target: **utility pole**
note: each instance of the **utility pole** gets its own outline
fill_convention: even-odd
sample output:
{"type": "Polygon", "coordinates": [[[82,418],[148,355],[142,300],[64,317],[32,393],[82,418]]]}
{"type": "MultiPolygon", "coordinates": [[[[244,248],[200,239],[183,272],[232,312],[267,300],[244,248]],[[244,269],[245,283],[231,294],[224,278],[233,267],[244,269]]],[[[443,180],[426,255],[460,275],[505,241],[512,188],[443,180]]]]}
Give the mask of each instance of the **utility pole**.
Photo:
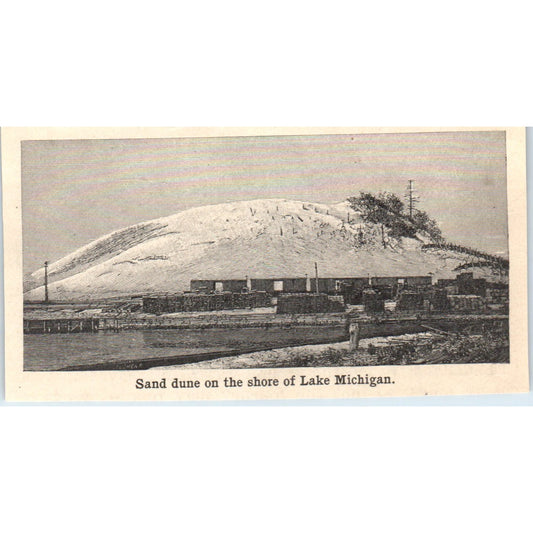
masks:
{"type": "Polygon", "coordinates": [[[318,269],[317,262],[315,262],[315,270],[316,288],[316,293],[318,296],[319,292],[319,286],[318,269]]]}
{"type": "Polygon", "coordinates": [[[49,303],[48,288],[48,261],[45,261],[44,264],[45,274],[44,274],[45,294],[45,298],[44,302],[47,304],[49,303]]]}
{"type": "Polygon", "coordinates": [[[412,219],[414,210],[414,206],[418,201],[418,199],[415,194],[415,190],[413,185],[414,181],[415,180],[408,180],[408,183],[407,192],[405,196],[408,201],[409,207],[409,218],[412,219]]]}

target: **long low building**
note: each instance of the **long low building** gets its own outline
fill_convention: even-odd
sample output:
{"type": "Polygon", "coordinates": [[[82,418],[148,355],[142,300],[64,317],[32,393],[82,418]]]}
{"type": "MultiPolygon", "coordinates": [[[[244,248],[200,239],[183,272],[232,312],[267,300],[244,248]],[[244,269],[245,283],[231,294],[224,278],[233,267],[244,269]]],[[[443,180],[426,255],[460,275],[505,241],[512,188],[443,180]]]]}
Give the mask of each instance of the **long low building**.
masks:
{"type": "Polygon", "coordinates": [[[370,287],[388,298],[394,298],[401,289],[414,289],[432,286],[432,276],[399,276],[397,277],[318,277],[318,292],[316,278],[307,277],[295,278],[257,278],[233,279],[190,280],[190,292],[201,293],[246,292],[265,292],[272,295],[299,293],[320,293],[330,295],[344,295],[346,303],[360,303],[362,296],[362,291],[370,287]]]}
{"type": "Polygon", "coordinates": [[[191,292],[209,293],[214,292],[242,292],[250,289],[249,284],[249,280],[243,279],[229,279],[224,280],[190,280],[190,288],[191,292]]]}

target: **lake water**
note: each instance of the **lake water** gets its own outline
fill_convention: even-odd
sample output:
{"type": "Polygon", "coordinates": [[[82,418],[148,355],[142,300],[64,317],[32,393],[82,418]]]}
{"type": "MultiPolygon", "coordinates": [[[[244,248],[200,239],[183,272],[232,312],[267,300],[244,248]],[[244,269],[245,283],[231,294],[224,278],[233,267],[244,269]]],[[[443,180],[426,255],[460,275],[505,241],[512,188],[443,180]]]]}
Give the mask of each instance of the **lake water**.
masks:
{"type": "Polygon", "coordinates": [[[130,330],[119,332],[104,331],[91,333],[55,334],[24,334],[24,371],[40,371],[61,370],[67,367],[129,361],[136,361],[168,357],[176,357],[197,354],[214,354],[235,350],[239,353],[298,344],[309,344],[343,340],[343,327],[319,327],[269,328],[214,329],[196,330],[130,330]]]}

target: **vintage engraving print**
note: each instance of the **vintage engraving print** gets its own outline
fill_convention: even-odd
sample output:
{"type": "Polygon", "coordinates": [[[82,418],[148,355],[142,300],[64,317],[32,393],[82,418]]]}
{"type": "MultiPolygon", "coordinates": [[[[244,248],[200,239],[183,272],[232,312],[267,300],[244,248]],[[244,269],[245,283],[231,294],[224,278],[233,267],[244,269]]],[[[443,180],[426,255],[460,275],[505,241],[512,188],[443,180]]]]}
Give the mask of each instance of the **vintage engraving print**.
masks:
{"type": "Polygon", "coordinates": [[[524,392],[528,390],[526,256],[525,129],[516,128],[269,128],[186,129],[116,128],[14,128],[2,130],[3,197],[6,315],[6,388],[8,400],[158,400],[316,398],[524,392]]]}

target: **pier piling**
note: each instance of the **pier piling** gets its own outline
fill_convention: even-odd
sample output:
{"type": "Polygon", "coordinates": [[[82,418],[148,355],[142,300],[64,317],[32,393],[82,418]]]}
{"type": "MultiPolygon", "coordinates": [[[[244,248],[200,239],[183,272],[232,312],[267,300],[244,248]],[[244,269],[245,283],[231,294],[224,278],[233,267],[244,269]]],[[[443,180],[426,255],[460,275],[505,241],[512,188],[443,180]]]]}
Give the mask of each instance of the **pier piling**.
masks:
{"type": "Polygon", "coordinates": [[[349,328],[350,342],[350,348],[351,350],[355,350],[357,349],[359,345],[360,335],[360,326],[358,322],[355,322],[350,324],[349,328]]]}

